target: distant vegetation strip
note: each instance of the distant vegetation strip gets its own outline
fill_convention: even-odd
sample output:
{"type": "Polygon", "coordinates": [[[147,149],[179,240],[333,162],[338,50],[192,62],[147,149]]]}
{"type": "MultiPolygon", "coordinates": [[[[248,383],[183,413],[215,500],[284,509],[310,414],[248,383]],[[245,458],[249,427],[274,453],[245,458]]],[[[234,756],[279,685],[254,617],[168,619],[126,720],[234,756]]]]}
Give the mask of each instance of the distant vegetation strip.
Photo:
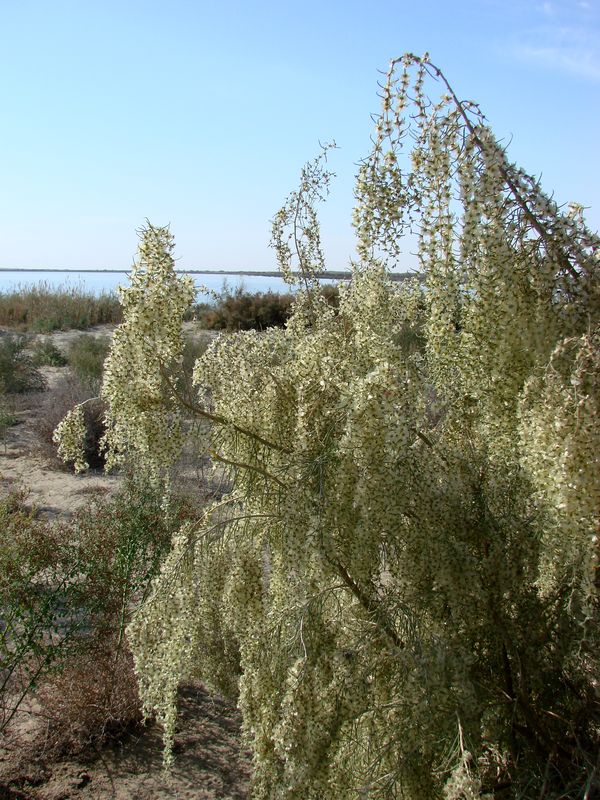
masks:
{"type": "Polygon", "coordinates": [[[95,325],[117,323],[121,321],[121,307],[116,293],[106,292],[97,295],[77,287],[52,287],[43,281],[34,286],[18,287],[9,291],[0,292],[0,325],[24,332],[48,333],[55,330],[79,329],[83,330],[95,325]]]}
{"type": "MultiPolygon", "coordinates": [[[[0,292],[0,326],[19,332],[48,333],[57,330],[79,329],[84,330],[92,326],[102,324],[117,324],[121,322],[121,308],[117,295],[113,292],[97,295],[76,287],[65,287],[51,288],[47,283],[42,282],[36,286],[18,287],[11,291],[0,292]]],[[[259,330],[284,326],[290,315],[294,297],[290,292],[249,292],[240,287],[233,289],[225,286],[213,301],[197,303],[191,307],[186,317],[188,321],[195,321],[202,329],[231,331],[255,329],[259,330]]],[[[328,303],[337,308],[338,290],[336,286],[326,285],[321,290],[328,303]]]]}
{"type": "MultiPolygon", "coordinates": [[[[271,291],[250,293],[239,287],[235,289],[224,288],[219,294],[217,299],[211,303],[196,303],[192,308],[190,318],[197,321],[202,328],[209,330],[222,330],[231,331],[256,329],[261,330],[274,327],[283,327],[291,314],[294,295],[288,292],[276,293],[271,291]]],[[[321,292],[329,304],[338,307],[339,293],[336,286],[327,285],[321,288],[321,292]]]]}

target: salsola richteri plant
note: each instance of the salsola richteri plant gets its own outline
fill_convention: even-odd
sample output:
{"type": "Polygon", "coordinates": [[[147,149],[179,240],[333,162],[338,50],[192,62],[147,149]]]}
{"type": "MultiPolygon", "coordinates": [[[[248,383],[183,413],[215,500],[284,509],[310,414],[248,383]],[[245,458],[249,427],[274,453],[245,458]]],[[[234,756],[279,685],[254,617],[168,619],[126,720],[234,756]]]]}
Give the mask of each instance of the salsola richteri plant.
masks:
{"type": "MultiPolygon", "coordinates": [[[[105,362],[101,393],[108,405],[104,446],[108,451],[107,469],[117,466],[127,458],[142,472],[146,471],[153,481],[157,481],[176,458],[182,446],[181,413],[171,402],[172,393],[164,390],[165,377],[182,362],[184,345],[181,329],[182,318],[194,299],[195,291],[191,277],[177,277],[174,271],[173,238],[168,229],[148,225],[141,234],[138,260],[134,263],[128,287],[118,287],[125,321],[114,332],[109,356],[105,362]]],[[[69,413],[56,429],[55,439],[59,445],[59,454],[65,461],[73,461],[77,471],[86,470],[87,465],[82,447],[83,410],[81,404],[69,413]]]]}
{"type": "Polygon", "coordinates": [[[173,738],[175,689],[182,675],[199,674],[211,687],[239,695],[246,737],[254,752],[253,798],[319,800],[347,798],[591,798],[599,790],[598,549],[600,493],[600,298],[598,238],[585,227],[580,207],[558,208],[533,178],[511,164],[476,105],[459,101],[441,72],[425,58],[408,55],[390,65],[371,152],[359,168],[355,222],[360,259],[335,311],[318,294],[316,276],[323,264],[315,207],[330,180],[322,157],[304,169],[300,186],[273,221],[274,243],[284,276],[299,289],[286,329],[234,334],[216,339],[195,366],[196,400],[178,398],[173,377],[180,354],[180,322],[190,289],[173,274],[168,234],[148,228],[141,243],[145,267],[125,296],[124,327],[116,335],[103,392],[110,405],[108,442],[121,454],[132,453],[155,473],[166,467],[179,441],[178,414],[185,412],[206,421],[209,451],[231,475],[234,490],[206,511],[202,523],[181,527],[148,600],[129,629],[145,705],[164,721],[167,749],[173,738]],[[400,286],[389,279],[407,232],[419,237],[420,276],[400,286]],[[445,92],[440,101],[429,101],[424,84],[436,78],[445,92]]]}

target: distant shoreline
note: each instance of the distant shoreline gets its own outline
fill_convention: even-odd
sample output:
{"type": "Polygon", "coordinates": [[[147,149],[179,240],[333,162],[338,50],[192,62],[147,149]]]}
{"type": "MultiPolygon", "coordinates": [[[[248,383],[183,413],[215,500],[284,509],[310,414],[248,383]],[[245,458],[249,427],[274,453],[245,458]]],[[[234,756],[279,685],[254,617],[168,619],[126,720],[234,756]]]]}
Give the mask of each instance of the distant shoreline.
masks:
{"type": "MultiPolygon", "coordinates": [[[[0,268],[0,272],[22,273],[71,274],[128,274],[132,269],[67,269],[45,268],[0,268]]],[[[176,270],[176,274],[227,276],[236,276],[281,278],[282,274],[278,271],[206,270],[190,269],[188,270],[176,270]]],[[[316,277],[323,279],[338,280],[350,280],[352,272],[331,270],[316,273],[316,277]]],[[[395,281],[403,281],[412,278],[419,278],[421,274],[412,272],[398,273],[389,272],[390,278],[395,281]]],[[[298,276],[300,274],[295,272],[294,275],[298,276]]]]}

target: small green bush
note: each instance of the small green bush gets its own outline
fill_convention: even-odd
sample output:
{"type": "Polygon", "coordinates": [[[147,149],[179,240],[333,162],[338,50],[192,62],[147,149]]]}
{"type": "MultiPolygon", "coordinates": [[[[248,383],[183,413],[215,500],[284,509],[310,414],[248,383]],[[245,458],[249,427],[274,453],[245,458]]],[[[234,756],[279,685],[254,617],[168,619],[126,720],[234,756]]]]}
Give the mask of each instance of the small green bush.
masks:
{"type": "Polygon", "coordinates": [[[6,393],[21,393],[29,391],[43,391],[46,387],[45,379],[36,366],[32,358],[26,351],[26,339],[22,336],[15,336],[11,334],[5,334],[0,337],[0,383],[6,393]]]}
{"type": "Polygon", "coordinates": [[[37,339],[34,343],[31,349],[32,353],[32,360],[35,366],[66,366],[67,360],[63,353],[56,346],[50,339],[37,339]]]}
{"type": "Polygon", "coordinates": [[[102,377],[104,363],[110,348],[110,341],[108,337],[96,337],[90,334],[81,334],[70,344],[68,355],[68,362],[72,371],[79,380],[87,384],[96,391],[99,389],[102,377]]]}
{"type": "Polygon", "coordinates": [[[0,542],[0,618],[1,622],[0,651],[0,732],[10,721],[20,701],[10,701],[25,693],[56,663],[71,637],[62,629],[59,641],[50,634],[61,629],[61,612],[69,587],[73,585],[78,571],[74,559],[64,555],[69,546],[52,527],[40,519],[26,505],[27,493],[21,489],[12,491],[0,500],[0,528],[3,532],[0,542]]]}
{"type": "Polygon", "coordinates": [[[6,441],[5,437],[7,428],[15,423],[15,417],[10,407],[5,394],[3,390],[0,387],[0,439],[4,442],[4,446],[6,450],[6,441]]]}

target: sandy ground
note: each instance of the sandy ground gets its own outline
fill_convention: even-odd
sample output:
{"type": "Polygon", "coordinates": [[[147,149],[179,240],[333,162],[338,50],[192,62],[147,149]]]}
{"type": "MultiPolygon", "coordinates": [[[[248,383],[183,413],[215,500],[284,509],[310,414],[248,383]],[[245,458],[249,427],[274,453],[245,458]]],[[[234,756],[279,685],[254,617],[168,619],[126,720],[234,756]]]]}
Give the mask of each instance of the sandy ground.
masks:
{"type": "MultiPolygon", "coordinates": [[[[194,798],[206,800],[247,798],[250,773],[250,756],[240,749],[240,721],[237,709],[220,698],[209,695],[200,683],[181,687],[179,699],[180,712],[175,746],[176,760],[170,777],[163,774],[161,734],[158,726],[152,725],[104,748],[90,762],[73,759],[45,761],[42,753],[39,758],[26,755],[24,745],[43,729],[44,722],[41,717],[23,711],[7,734],[0,734],[0,798],[20,798],[24,800],[65,800],[69,798],[155,800],[194,798]]],[[[16,413],[17,423],[7,430],[4,443],[0,442],[0,494],[17,485],[28,487],[30,492],[28,502],[48,518],[65,518],[87,502],[91,493],[112,493],[120,484],[121,478],[92,472],[79,476],[58,469],[39,453],[34,425],[41,404],[39,394],[19,399],[16,413]]],[[[44,372],[50,394],[67,368],[45,367],[44,372]]],[[[78,332],[51,334],[56,345],[63,349],[78,332]]],[[[99,335],[111,332],[103,327],[94,331],[99,335]]]]}
{"type": "MultiPolygon", "coordinates": [[[[49,518],[68,516],[84,504],[91,493],[111,493],[120,485],[121,477],[114,475],[105,475],[101,472],[93,471],[80,475],[64,470],[59,470],[41,453],[34,424],[43,397],[36,393],[18,399],[15,412],[16,423],[6,430],[4,442],[0,444],[0,488],[20,484],[29,490],[28,502],[49,518]]],[[[42,367],[41,370],[47,380],[48,392],[52,392],[67,368],[59,367],[42,367]]]]}

